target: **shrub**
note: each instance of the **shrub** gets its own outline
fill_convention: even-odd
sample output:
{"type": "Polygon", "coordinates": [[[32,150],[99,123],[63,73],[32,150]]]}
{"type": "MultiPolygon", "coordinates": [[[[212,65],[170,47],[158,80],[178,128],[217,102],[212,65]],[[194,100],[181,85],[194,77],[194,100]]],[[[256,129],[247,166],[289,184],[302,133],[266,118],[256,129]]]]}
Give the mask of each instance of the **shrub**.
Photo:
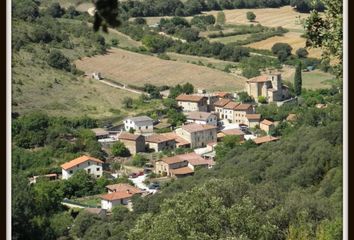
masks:
{"type": "Polygon", "coordinates": [[[52,51],[51,51],[48,57],[48,64],[53,67],[58,69],[62,69],[68,71],[72,70],[71,69],[70,62],[68,58],[58,50],[54,50],[52,51]]]}
{"type": "Polygon", "coordinates": [[[286,53],[288,57],[290,55],[291,55],[292,48],[289,44],[285,43],[275,43],[272,47],[272,52],[277,55],[278,55],[278,53],[282,51],[286,53]]]}
{"type": "Polygon", "coordinates": [[[118,141],[119,142],[114,143],[112,147],[112,153],[114,156],[118,156],[125,157],[130,156],[130,152],[129,151],[122,142],[118,141]]]}
{"type": "Polygon", "coordinates": [[[133,158],[132,164],[137,167],[143,167],[148,161],[148,159],[144,157],[144,156],[140,154],[136,154],[133,158]]]}
{"type": "Polygon", "coordinates": [[[267,103],[267,101],[265,97],[263,96],[259,96],[258,99],[259,104],[260,103],[264,103],[262,104],[267,103]]]}
{"type": "Polygon", "coordinates": [[[252,12],[247,12],[246,15],[247,19],[252,22],[253,21],[256,19],[256,15],[252,12]]]}
{"type": "Polygon", "coordinates": [[[300,58],[306,58],[308,55],[308,51],[304,48],[299,48],[298,50],[297,48],[296,55],[300,58]]]}

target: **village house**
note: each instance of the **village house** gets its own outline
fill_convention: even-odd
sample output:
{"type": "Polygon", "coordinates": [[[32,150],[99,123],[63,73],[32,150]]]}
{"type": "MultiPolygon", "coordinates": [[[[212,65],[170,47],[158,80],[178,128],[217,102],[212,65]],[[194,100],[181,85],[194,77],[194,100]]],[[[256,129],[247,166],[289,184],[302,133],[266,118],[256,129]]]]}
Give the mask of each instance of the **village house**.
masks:
{"type": "Polygon", "coordinates": [[[40,179],[45,179],[49,181],[57,180],[59,178],[58,174],[54,173],[51,174],[39,175],[31,177],[32,178],[29,178],[30,183],[33,184],[38,183],[36,182],[40,179]]]}
{"type": "Polygon", "coordinates": [[[169,132],[167,133],[162,133],[159,135],[165,136],[169,138],[173,138],[175,141],[176,147],[178,148],[182,147],[180,148],[189,148],[190,146],[190,142],[189,142],[175,133],[176,132],[169,132]]]}
{"type": "Polygon", "coordinates": [[[246,114],[246,121],[245,125],[246,125],[250,128],[254,128],[260,124],[261,114],[246,114]]]}
{"type": "Polygon", "coordinates": [[[107,211],[111,211],[114,206],[121,205],[128,205],[130,201],[132,196],[136,194],[141,194],[144,192],[139,189],[128,184],[115,184],[113,185],[109,185],[105,187],[108,189],[108,194],[101,195],[101,207],[102,209],[106,209],[107,211]]]}
{"type": "Polygon", "coordinates": [[[93,128],[95,129],[91,129],[92,133],[93,131],[96,137],[96,139],[104,139],[109,137],[109,132],[105,130],[102,128],[93,128]]]}
{"type": "Polygon", "coordinates": [[[217,122],[218,120],[216,114],[208,112],[199,112],[195,111],[197,112],[188,112],[184,115],[186,115],[186,122],[188,123],[207,124],[215,126],[217,126],[217,122]]]}
{"type": "Polygon", "coordinates": [[[82,156],[65,163],[61,165],[62,171],[62,179],[67,179],[71,177],[75,172],[82,169],[86,171],[89,174],[91,174],[98,178],[102,176],[103,170],[102,172],[102,167],[103,161],[100,160],[96,158],[85,155],[82,156]]]}
{"type": "Polygon", "coordinates": [[[218,100],[224,99],[228,99],[231,100],[233,98],[231,93],[225,92],[218,92],[215,94],[218,98],[218,100]]]}
{"type": "Polygon", "coordinates": [[[279,138],[278,137],[268,136],[262,136],[264,137],[259,137],[252,140],[258,145],[265,143],[279,140],[279,138]]]}
{"type": "Polygon", "coordinates": [[[268,135],[270,131],[274,129],[275,125],[273,124],[275,123],[266,119],[265,119],[261,121],[260,124],[260,129],[264,131],[265,131],[268,135]]]}
{"type": "Polygon", "coordinates": [[[183,138],[189,142],[190,142],[190,147],[192,148],[205,147],[208,143],[217,141],[217,128],[218,127],[207,124],[202,124],[190,123],[192,124],[187,124],[178,129],[176,129],[176,134],[183,138]]]}
{"type": "Polygon", "coordinates": [[[172,137],[168,137],[163,135],[157,134],[152,134],[154,135],[147,136],[145,139],[145,141],[148,145],[149,149],[153,149],[156,151],[154,152],[159,152],[163,150],[171,150],[176,148],[176,143],[174,138],[172,137]]]}
{"type": "Polygon", "coordinates": [[[213,160],[206,160],[194,152],[190,153],[184,154],[164,158],[160,160],[155,163],[155,173],[158,174],[166,175],[170,177],[175,177],[177,178],[185,176],[193,175],[194,173],[195,167],[199,166],[202,167],[210,167],[215,164],[213,160]]]}
{"type": "Polygon", "coordinates": [[[249,96],[253,97],[254,98],[257,103],[258,101],[258,97],[262,96],[269,102],[283,101],[289,98],[289,94],[288,87],[282,84],[281,75],[282,74],[270,74],[268,75],[264,75],[253,78],[250,79],[246,81],[246,90],[249,96]]]}
{"type": "Polygon", "coordinates": [[[218,101],[218,107],[216,108],[220,113],[221,111],[220,118],[220,119],[224,119],[229,121],[231,123],[246,124],[247,120],[246,115],[248,114],[252,114],[254,113],[254,109],[252,105],[250,104],[244,104],[231,101],[230,101],[222,107],[219,104],[220,104],[222,100],[218,101]],[[222,111],[218,110],[221,109],[222,111]]]}
{"type": "Polygon", "coordinates": [[[223,110],[224,106],[225,106],[232,101],[228,99],[221,99],[214,103],[215,110],[214,108],[214,110],[217,115],[219,119],[224,119],[224,115],[223,110]]]}
{"type": "Polygon", "coordinates": [[[124,125],[125,131],[130,131],[128,130],[132,129],[136,132],[135,133],[146,135],[154,133],[153,132],[153,119],[147,116],[137,116],[139,117],[134,117],[126,118],[124,121],[124,125]]]}
{"type": "Polygon", "coordinates": [[[241,130],[237,128],[233,128],[235,129],[230,129],[222,130],[217,134],[217,138],[219,142],[220,141],[226,136],[232,135],[237,136],[239,136],[240,141],[243,141],[244,139],[244,137],[245,133],[241,130]]]}
{"type": "Polygon", "coordinates": [[[138,135],[126,132],[122,132],[118,134],[117,139],[122,142],[124,143],[125,147],[129,150],[131,154],[135,154],[139,152],[145,152],[145,137],[141,135],[138,135]]]}
{"type": "Polygon", "coordinates": [[[204,90],[200,90],[200,88],[197,93],[193,94],[193,95],[197,96],[201,96],[206,98],[207,104],[207,112],[214,111],[214,103],[218,101],[219,99],[219,97],[214,93],[208,93],[204,90]]]}
{"type": "Polygon", "coordinates": [[[187,112],[194,111],[201,111],[206,112],[208,109],[207,98],[203,96],[202,96],[182,94],[175,98],[179,107],[181,107],[183,111],[187,112]]]}

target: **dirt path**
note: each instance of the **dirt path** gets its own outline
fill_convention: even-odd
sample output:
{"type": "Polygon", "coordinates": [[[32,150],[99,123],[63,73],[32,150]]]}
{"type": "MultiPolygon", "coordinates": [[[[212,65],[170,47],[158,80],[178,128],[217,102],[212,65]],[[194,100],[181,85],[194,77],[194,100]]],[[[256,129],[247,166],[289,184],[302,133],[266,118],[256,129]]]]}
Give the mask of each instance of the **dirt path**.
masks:
{"type": "Polygon", "coordinates": [[[127,91],[137,94],[145,94],[149,96],[149,94],[142,91],[137,90],[127,87],[124,83],[123,86],[118,85],[114,83],[110,82],[106,80],[97,80],[100,82],[115,88],[117,88],[127,91]]]}

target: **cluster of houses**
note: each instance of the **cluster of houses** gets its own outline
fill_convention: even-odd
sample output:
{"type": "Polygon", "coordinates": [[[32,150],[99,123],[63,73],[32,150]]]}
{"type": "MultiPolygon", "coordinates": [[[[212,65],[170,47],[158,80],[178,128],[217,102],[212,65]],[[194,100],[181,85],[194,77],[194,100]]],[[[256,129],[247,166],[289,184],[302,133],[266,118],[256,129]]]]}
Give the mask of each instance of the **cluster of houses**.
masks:
{"type": "MultiPolygon", "coordinates": [[[[193,94],[181,94],[175,99],[187,118],[185,124],[170,132],[158,134],[154,132],[156,122],[148,116],[127,117],[124,121],[124,125],[119,129],[113,129],[109,130],[100,128],[92,129],[97,139],[104,142],[107,138],[122,142],[133,155],[140,152],[153,151],[157,152],[179,148],[189,148],[195,151],[170,157],[165,157],[154,162],[154,172],[159,175],[169,177],[178,178],[193,175],[197,168],[211,168],[215,164],[214,159],[215,154],[214,147],[226,136],[233,135],[238,136],[241,141],[251,139],[257,144],[262,144],[280,139],[269,135],[277,123],[266,119],[261,120],[261,115],[256,113],[254,104],[236,102],[233,95],[227,92],[207,93],[203,91],[193,94]],[[257,127],[269,134],[261,137],[253,136],[247,129],[257,127]]],[[[284,100],[289,97],[287,87],[283,85],[279,74],[261,76],[247,81],[246,88],[249,95],[256,99],[260,96],[265,96],[268,102],[284,100]]],[[[107,185],[107,194],[101,195],[101,208],[109,212],[117,204],[129,205],[131,197],[135,195],[144,195],[144,191],[128,184],[107,185]]],[[[68,179],[77,171],[82,169],[99,179],[103,174],[103,161],[93,157],[84,155],[61,165],[62,171],[62,179],[68,179]]],[[[289,120],[293,120],[297,117],[293,114],[288,116],[289,120]]],[[[48,178],[57,179],[57,175],[47,175],[48,178]]],[[[36,182],[36,175],[31,181],[36,182]]]]}

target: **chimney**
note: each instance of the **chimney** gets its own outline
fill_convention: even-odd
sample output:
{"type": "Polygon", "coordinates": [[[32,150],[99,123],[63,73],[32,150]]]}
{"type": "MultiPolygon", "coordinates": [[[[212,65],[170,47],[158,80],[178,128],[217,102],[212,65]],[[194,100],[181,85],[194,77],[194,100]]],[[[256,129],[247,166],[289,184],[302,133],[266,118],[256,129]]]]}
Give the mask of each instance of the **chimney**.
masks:
{"type": "Polygon", "coordinates": [[[131,194],[130,190],[128,189],[127,188],[127,193],[130,194],[131,194]]]}

